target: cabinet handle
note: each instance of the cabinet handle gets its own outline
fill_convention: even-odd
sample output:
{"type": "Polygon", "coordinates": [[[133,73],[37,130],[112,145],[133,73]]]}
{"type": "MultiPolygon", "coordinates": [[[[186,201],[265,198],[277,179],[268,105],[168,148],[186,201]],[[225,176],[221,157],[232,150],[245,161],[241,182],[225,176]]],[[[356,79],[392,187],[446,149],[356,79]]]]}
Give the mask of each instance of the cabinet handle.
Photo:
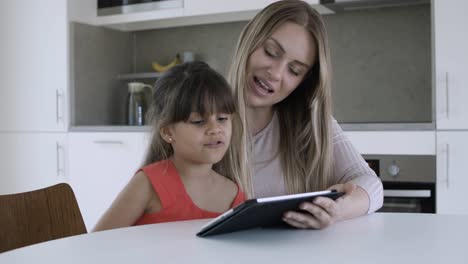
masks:
{"type": "Polygon", "coordinates": [[[445,78],[446,94],[446,115],[447,121],[450,117],[449,108],[449,77],[449,72],[446,72],[445,74],[445,78]]]}
{"type": "Polygon", "coordinates": [[[63,119],[62,115],[61,114],[60,107],[60,103],[62,95],[62,93],[58,90],[56,90],[56,121],[58,125],[63,119]]]}
{"type": "Polygon", "coordinates": [[[449,154],[450,152],[449,145],[448,143],[444,144],[446,145],[446,185],[448,190],[449,188],[450,181],[449,166],[449,154]]]}
{"type": "Polygon", "coordinates": [[[122,145],[123,143],[122,141],[114,140],[96,140],[94,141],[93,142],[93,143],[98,144],[115,144],[122,145]]]}
{"type": "Polygon", "coordinates": [[[59,177],[63,175],[64,175],[64,171],[61,165],[62,164],[61,161],[60,156],[61,158],[61,152],[63,149],[59,142],[56,142],[56,153],[57,171],[57,176],[59,177]]]}

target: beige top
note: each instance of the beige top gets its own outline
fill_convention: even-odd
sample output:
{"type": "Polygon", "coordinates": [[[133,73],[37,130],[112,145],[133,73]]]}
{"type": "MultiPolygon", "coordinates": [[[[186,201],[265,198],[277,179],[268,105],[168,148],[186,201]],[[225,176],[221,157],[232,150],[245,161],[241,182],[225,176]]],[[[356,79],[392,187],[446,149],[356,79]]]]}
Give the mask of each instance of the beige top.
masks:
{"type": "MultiPolygon", "coordinates": [[[[373,213],[382,206],[383,200],[383,189],[381,181],[376,175],[374,171],[370,168],[361,155],[353,146],[349,140],[344,134],[341,128],[335,119],[333,119],[332,126],[333,131],[334,161],[334,178],[337,183],[351,182],[363,188],[367,193],[370,199],[370,206],[367,213],[373,213]]],[[[283,177],[279,155],[273,156],[277,152],[279,145],[279,120],[276,114],[275,114],[269,124],[261,131],[254,136],[254,159],[255,161],[253,175],[254,197],[261,197],[274,196],[287,194],[285,183],[283,177]]]]}

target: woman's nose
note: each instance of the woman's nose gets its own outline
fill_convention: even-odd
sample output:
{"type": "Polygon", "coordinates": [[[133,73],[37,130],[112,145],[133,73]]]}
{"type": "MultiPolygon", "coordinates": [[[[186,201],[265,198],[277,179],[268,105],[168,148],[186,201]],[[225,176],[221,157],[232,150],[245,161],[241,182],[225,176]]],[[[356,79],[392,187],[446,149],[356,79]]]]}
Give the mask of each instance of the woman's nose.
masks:
{"type": "Polygon", "coordinates": [[[271,64],[268,70],[269,76],[269,78],[273,81],[277,81],[281,80],[282,76],[284,72],[285,68],[287,68],[287,63],[282,61],[276,61],[271,64]]]}

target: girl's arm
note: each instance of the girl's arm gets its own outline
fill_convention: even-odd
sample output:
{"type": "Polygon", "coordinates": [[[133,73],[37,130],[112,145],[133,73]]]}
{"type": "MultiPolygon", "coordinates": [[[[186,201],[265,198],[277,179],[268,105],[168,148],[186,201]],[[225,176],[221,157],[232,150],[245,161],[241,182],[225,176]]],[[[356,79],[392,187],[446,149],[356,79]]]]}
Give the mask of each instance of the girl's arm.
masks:
{"type": "Polygon", "coordinates": [[[136,174],[119,194],[110,207],[104,214],[93,229],[93,232],[123,227],[127,227],[133,225],[145,211],[154,192],[150,182],[145,174],[141,171],[136,174]]]}
{"type": "Polygon", "coordinates": [[[383,200],[383,188],[380,180],[353,146],[335,120],[333,120],[333,130],[334,134],[333,139],[335,167],[334,168],[334,173],[337,184],[328,188],[346,192],[346,195],[334,201],[328,198],[318,197],[311,203],[306,203],[302,204],[302,209],[307,211],[311,214],[306,214],[295,212],[287,212],[284,217],[284,220],[291,225],[300,228],[312,228],[321,229],[337,221],[347,219],[374,212],[382,206],[383,200]]]}

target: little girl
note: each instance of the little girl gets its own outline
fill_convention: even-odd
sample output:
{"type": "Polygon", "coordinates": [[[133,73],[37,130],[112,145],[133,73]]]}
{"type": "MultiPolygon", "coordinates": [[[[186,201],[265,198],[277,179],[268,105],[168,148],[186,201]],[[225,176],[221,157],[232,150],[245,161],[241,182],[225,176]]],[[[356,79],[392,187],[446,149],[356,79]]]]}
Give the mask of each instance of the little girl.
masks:
{"type": "Polygon", "coordinates": [[[148,116],[153,128],[151,139],[143,167],[135,174],[97,224],[93,231],[110,229],[135,225],[215,217],[245,200],[243,188],[249,188],[247,182],[249,172],[246,168],[245,155],[246,148],[241,141],[243,131],[230,87],[221,75],[202,62],[192,62],[173,67],[156,82],[152,103],[148,116]],[[244,183],[242,188],[235,183],[244,183]]]}

